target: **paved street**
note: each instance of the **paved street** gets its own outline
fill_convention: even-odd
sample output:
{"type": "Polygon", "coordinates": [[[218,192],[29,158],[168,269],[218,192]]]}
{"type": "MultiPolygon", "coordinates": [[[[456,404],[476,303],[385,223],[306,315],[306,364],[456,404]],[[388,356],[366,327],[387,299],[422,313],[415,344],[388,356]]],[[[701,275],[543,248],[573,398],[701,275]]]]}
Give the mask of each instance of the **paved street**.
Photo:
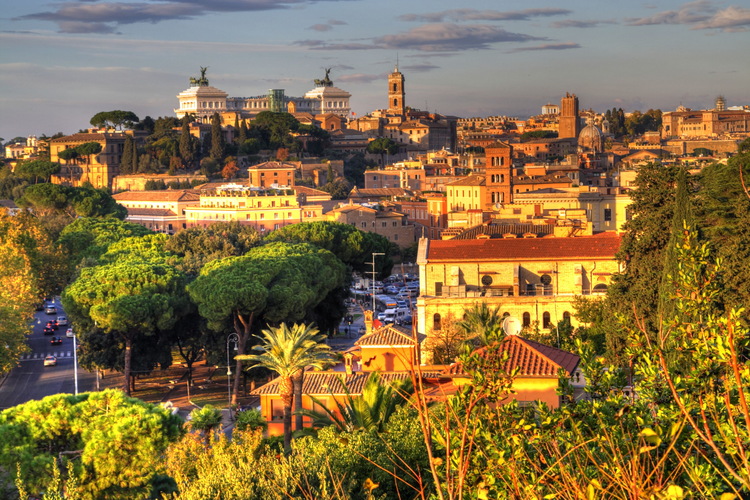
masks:
{"type": "MultiPolygon", "coordinates": [[[[43,335],[43,329],[46,322],[64,314],[58,302],[58,313],[49,316],[42,311],[36,313],[32,333],[26,341],[32,349],[19,360],[19,366],[11,371],[4,379],[0,379],[0,410],[32,400],[39,399],[52,394],[74,392],[74,372],[73,339],[65,336],[66,327],[59,327],[54,336],[63,337],[62,345],[51,346],[49,342],[51,337],[43,335]],[[48,355],[58,356],[57,366],[43,367],[43,360],[48,355]]],[[[78,382],[79,392],[96,390],[96,375],[78,367],[78,382]]]]}

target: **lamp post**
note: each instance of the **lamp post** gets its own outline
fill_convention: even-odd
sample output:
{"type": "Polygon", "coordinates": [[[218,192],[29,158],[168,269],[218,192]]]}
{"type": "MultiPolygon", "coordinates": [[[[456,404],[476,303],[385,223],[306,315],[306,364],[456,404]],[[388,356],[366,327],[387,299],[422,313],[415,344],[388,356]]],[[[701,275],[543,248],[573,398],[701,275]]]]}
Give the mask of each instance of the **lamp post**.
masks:
{"type": "Polygon", "coordinates": [[[231,399],[232,394],[231,389],[231,374],[232,376],[230,361],[230,342],[234,342],[234,350],[237,351],[238,349],[239,335],[236,333],[230,333],[227,338],[226,346],[227,358],[227,376],[228,398],[228,405],[229,421],[233,420],[232,414],[231,399]]]}
{"type": "Polygon", "coordinates": [[[73,384],[75,388],[75,395],[78,396],[78,346],[76,342],[76,336],[74,332],[73,337],[73,384]]]}
{"type": "Polygon", "coordinates": [[[373,252],[372,255],[372,273],[371,271],[372,279],[371,289],[372,293],[372,307],[373,315],[375,312],[375,279],[376,275],[375,264],[375,256],[384,256],[386,253],[379,253],[373,252]]]}

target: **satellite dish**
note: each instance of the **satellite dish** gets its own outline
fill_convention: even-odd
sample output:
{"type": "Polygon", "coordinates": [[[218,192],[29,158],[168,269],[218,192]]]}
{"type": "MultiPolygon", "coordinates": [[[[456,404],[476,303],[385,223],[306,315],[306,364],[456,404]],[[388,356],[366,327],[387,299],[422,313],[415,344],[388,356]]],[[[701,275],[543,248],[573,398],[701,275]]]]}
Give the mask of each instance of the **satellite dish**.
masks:
{"type": "Polygon", "coordinates": [[[519,319],[513,316],[507,316],[503,321],[502,328],[506,335],[518,335],[522,329],[522,325],[519,319]]]}

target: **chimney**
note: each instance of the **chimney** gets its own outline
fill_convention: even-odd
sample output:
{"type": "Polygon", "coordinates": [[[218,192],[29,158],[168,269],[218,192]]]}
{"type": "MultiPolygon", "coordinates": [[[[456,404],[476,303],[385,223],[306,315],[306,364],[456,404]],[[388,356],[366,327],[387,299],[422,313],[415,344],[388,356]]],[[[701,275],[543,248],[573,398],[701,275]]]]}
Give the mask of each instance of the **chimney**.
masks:
{"type": "Polygon", "coordinates": [[[345,369],[345,373],[348,374],[352,374],[353,370],[352,363],[353,365],[353,356],[349,353],[345,353],[344,355],[345,369]]]}
{"type": "Polygon", "coordinates": [[[365,311],[364,312],[364,321],[366,330],[365,335],[371,334],[373,330],[373,311],[367,310],[365,311]]]}

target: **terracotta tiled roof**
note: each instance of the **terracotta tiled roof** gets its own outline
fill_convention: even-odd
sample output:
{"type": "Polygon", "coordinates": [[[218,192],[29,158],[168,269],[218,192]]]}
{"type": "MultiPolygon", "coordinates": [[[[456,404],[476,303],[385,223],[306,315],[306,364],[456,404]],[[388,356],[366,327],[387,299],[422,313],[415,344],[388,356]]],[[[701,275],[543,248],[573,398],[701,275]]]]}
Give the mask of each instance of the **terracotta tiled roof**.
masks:
{"type": "MultiPolygon", "coordinates": [[[[489,355],[502,356],[506,353],[508,357],[503,366],[504,371],[509,372],[518,369],[517,376],[524,377],[556,378],[561,367],[571,376],[581,360],[579,356],[559,349],[548,346],[514,335],[510,335],[501,340],[498,350],[483,348],[476,351],[484,357],[489,355]]],[[[455,363],[448,368],[449,375],[464,375],[462,363],[455,363]]]]}
{"type": "Polygon", "coordinates": [[[155,202],[200,201],[200,197],[197,191],[191,190],[156,190],[154,191],[125,191],[113,195],[113,198],[118,201],[132,201],[155,202]]]}
{"type": "Polygon", "coordinates": [[[262,163],[258,164],[248,167],[248,170],[275,169],[296,169],[295,165],[290,163],[275,161],[269,161],[262,163]]]}
{"type": "Polygon", "coordinates": [[[446,186],[482,186],[486,184],[486,177],[483,175],[472,175],[456,180],[446,184],[446,186]]]}
{"type": "Polygon", "coordinates": [[[356,197],[379,197],[402,196],[406,196],[411,194],[411,192],[402,188],[362,188],[360,189],[353,189],[350,195],[351,198],[356,197]]]}
{"type": "Polygon", "coordinates": [[[513,183],[518,185],[527,184],[561,183],[566,183],[571,184],[574,182],[566,175],[546,174],[548,175],[534,177],[526,176],[517,176],[513,178],[513,183]]]}
{"type": "MultiPolygon", "coordinates": [[[[306,371],[302,389],[303,394],[318,396],[323,396],[331,394],[341,395],[346,394],[344,383],[352,396],[361,394],[365,383],[371,372],[357,372],[349,374],[340,372],[322,371],[306,371]]],[[[267,384],[252,391],[250,395],[274,395],[279,394],[279,388],[280,378],[276,378],[267,384]]],[[[381,381],[388,382],[395,380],[405,380],[411,376],[409,372],[380,372],[381,381]]]]}
{"type": "Polygon", "coordinates": [[[330,196],[330,194],[324,191],[300,185],[296,185],[291,188],[298,194],[304,194],[308,196],[330,196]]]}
{"type": "Polygon", "coordinates": [[[120,133],[77,133],[70,135],[57,138],[50,141],[51,142],[60,142],[64,143],[66,142],[89,141],[94,142],[112,138],[124,138],[126,134],[120,133]]]}
{"type": "Polygon", "coordinates": [[[169,209],[149,208],[127,208],[128,216],[155,216],[172,217],[177,215],[175,212],[169,209]]]}
{"type": "Polygon", "coordinates": [[[416,341],[411,337],[409,330],[392,325],[387,325],[373,331],[372,333],[365,335],[358,340],[354,345],[371,347],[376,346],[383,347],[381,346],[392,347],[400,346],[413,347],[416,341]]]}
{"type": "Polygon", "coordinates": [[[347,205],[343,205],[335,208],[330,211],[333,212],[337,212],[346,213],[354,211],[375,212],[377,210],[371,208],[356,204],[351,204],[347,205]]]}
{"type": "Polygon", "coordinates": [[[429,241],[427,257],[428,262],[445,261],[449,262],[464,261],[489,261],[518,260],[552,258],[560,259],[593,258],[613,258],[620,246],[620,237],[617,233],[608,232],[590,236],[555,238],[482,239],[472,240],[433,240],[429,241]]]}

